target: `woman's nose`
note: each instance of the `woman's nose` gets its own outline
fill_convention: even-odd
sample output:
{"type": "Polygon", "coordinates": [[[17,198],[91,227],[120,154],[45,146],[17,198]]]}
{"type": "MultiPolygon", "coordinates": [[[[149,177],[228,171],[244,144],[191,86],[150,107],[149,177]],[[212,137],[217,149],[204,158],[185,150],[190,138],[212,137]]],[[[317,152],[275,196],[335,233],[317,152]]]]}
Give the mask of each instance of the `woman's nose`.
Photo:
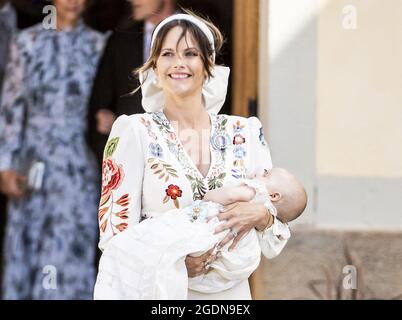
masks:
{"type": "Polygon", "coordinates": [[[175,61],[175,66],[180,67],[184,65],[183,58],[179,55],[177,55],[177,57],[175,61]]]}

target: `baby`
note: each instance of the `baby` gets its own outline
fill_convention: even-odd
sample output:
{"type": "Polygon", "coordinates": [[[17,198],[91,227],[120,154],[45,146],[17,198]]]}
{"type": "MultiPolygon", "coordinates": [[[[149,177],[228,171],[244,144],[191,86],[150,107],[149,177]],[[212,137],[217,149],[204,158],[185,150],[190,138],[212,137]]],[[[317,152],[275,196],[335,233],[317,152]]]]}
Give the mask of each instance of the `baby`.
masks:
{"type": "MultiPolygon", "coordinates": [[[[264,204],[271,213],[284,223],[290,222],[300,216],[307,204],[307,195],[303,187],[296,177],[283,168],[273,168],[257,175],[252,179],[241,179],[237,186],[224,187],[208,191],[204,197],[203,202],[217,203],[221,205],[226,205],[240,201],[264,204]]],[[[214,261],[210,264],[210,271],[206,274],[193,278],[189,278],[189,288],[196,291],[205,292],[215,292],[222,291],[222,288],[227,289],[244,279],[236,276],[241,269],[243,274],[247,269],[248,277],[258,267],[260,260],[260,246],[255,245],[258,241],[255,229],[251,231],[241,239],[233,251],[227,250],[231,243],[231,241],[217,253],[219,258],[214,261]]],[[[218,215],[220,206],[216,210],[209,210],[209,219],[213,216],[213,211],[218,215]]],[[[214,228],[220,222],[208,220],[213,224],[214,228]]]]}
{"type": "Polygon", "coordinates": [[[230,230],[214,234],[216,227],[223,222],[216,218],[222,207],[237,201],[243,201],[264,204],[271,213],[283,222],[293,221],[304,211],[307,201],[305,190],[297,179],[285,169],[274,168],[250,179],[236,180],[233,186],[220,188],[207,192],[204,199],[182,209],[176,209],[161,213],[152,213],[150,218],[128,228],[111,239],[101,258],[94,295],[95,299],[186,299],[188,289],[205,293],[219,292],[230,288],[248,278],[259,265],[261,253],[257,232],[253,229],[242,238],[233,250],[228,251],[231,242],[220,248],[216,260],[210,261],[208,273],[189,279],[184,259],[188,254],[199,256],[219,244],[230,230]]]}
{"type": "Polygon", "coordinates": [[[307,201],[307,195],[303,187],[297,178],[285,169],[276,167],[269,170],[265,170],[264,173],[255,175],[253,179],[242,179],[239,186],[224,187],[208,191],[202,201],[210,201],[225,205],[240,201],[250,202],[256,197],[256,189],[262,185],[265,189],[260,191],[269,198],[276,210],[278,218],[284,223],[289,222],[299,217],[306,207],[307,201]]]}

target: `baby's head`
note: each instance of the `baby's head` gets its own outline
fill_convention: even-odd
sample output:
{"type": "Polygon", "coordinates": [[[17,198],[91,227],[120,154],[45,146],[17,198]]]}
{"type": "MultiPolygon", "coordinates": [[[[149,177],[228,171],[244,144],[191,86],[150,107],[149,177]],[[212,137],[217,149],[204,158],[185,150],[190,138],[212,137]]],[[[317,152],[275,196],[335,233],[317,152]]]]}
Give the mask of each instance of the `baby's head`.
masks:
{"type": "Polygon", "coordinates": [[[270,170],[266,170],[263,174],[255,176],[256,178],[263,181],[269,194],[270,199],[277,210],[278,216],[284,220],[283,222],[288,222],[293,220],[300,216],[305,209],[307,202],[307,195],[305,189],[297,178],[285,169],[281,168],[273,168],[270,170]]]}

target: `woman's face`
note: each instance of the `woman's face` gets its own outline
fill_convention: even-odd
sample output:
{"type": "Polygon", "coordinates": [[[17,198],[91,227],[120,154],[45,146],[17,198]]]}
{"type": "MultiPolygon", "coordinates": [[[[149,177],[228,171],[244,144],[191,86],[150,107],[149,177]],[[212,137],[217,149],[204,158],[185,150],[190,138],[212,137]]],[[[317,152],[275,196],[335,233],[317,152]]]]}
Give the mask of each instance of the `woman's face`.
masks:
{"type": "Polygon", "coordinates": [[[85,9],[86,0],[54,0],[53,3],[55,5],[57,13],[58,18],[60,18],[67,22],[72,23],[76,22],[81,16],[83,12],[85,9]]]}
{"type": "Polygon", "coordinates": [[[187,97],[201,92],[206,74],[200,53],[200,49],[198,44],[189,33],[178,42],[183,30],[180,26],[176,26],[168,32],[162,45],[161,53],[157,61],[155,71],[158,77],[158,81],[159,85],[166,93],[181,97],[187,97]]]}

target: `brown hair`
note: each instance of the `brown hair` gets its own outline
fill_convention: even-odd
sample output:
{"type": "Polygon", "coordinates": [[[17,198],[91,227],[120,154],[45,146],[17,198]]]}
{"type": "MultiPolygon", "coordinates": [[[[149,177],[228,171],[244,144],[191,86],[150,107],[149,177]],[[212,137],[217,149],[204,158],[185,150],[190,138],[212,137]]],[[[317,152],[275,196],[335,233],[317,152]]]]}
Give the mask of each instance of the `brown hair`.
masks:
{"type": "MultiPolygon", "coordinates": [[[[210,43],[207,37],[200,28],[189,21],[185,20],[181,20],[177,19],[170,22],[163,26],[159,31],[152,46],[149,58],[147,60],[142,66],[134,70],[131,74],[138,79],[140,73],[144,72],[151,68],[155,68],[162,49],[162,45],[169,31],[176,26],[180,26],[182,29],[182,33],[176,45],[184,38],[186,38],[188,32],[198,44],[200,48],[200,56],[209,79],[212,75],[212,70],[214,63],[211,58],[214,52],[210,43]]],[[[197,15],[189,10],[184,10],[184,12],[195,17],[205,23],[212,33],[214,37],[215,56],[218,56],[224,42],[222,34],[216,26],[212,22],[197,15]]],[[[142,84],[140,86],[130,93],[133,94],[139,90],[142,84]]]]}

